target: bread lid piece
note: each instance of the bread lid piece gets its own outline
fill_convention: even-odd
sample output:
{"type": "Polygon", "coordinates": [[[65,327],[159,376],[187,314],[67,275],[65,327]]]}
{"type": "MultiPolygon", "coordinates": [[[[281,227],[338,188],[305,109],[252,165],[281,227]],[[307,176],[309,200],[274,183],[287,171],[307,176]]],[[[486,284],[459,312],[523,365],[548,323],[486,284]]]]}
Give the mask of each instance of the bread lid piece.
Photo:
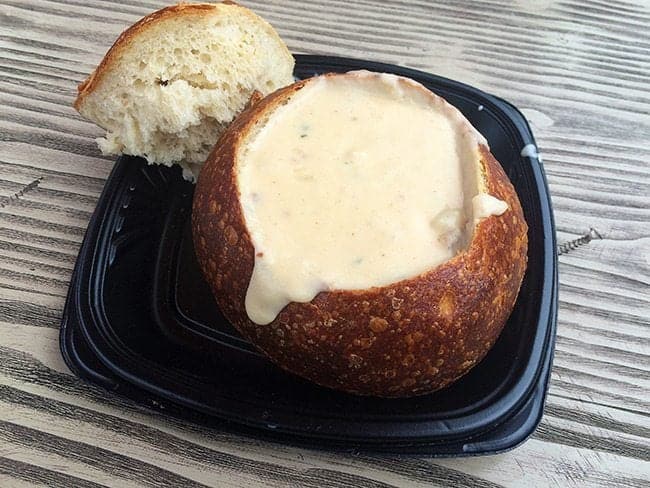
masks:
{"type": "Polygon", "coordinates": [[[255,262],[246,297],[246,313],[257,324],[270,323],[289,302],[310,302],[319,292],[334,290],[363,290],[386,285],[418,275],[444,263],[468,246],[478,220],[503,213],[509,206],[486,192],[479,147],[487,143],[456,108],[414,81],[393,75],[364,72],[351,73],[313,78],[272,109],[262,114],[256,125],[240,141],[235,170],[244,217],[255,249],[255,262]]]}
{"type": "Polygon", "coordinates": [[[106,136],[97,140],[104,154],[127,154],[143,156],[151,163],[182,163],[186,175],[196,174],[218,137],[228,124],[244,107],[255,90],[267,94],[292,82],[294,61],[286,46],[271,26],[251,11],[232,2],[217,3],[181,4],[165,8],[147,16],[123,32],[88,79],[78,86],[79,93],[74,105],[81,114],[107,130],[106,136]]]}

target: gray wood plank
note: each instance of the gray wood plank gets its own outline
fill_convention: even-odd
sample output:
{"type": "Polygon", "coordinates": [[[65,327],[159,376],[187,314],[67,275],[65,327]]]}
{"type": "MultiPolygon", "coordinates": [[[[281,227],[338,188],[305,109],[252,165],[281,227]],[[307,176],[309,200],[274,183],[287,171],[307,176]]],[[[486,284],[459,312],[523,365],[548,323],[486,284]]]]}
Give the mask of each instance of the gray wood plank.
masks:
{"type": "Polygon", "coordinates": [[[515,103],[525,113],[536,135],[552,193],[559,241],[571,240],[594,228],[603,236],[560,257],[560,306],[557,348],[545,418],[532,440],[511,452],[489,458],[450,460],[355,456],[293,448],[174,420],[155,408],[147,410],[73,378],[58,354],[57,332],[67,285],[83,233],[114,159],[101,156],[94,141],[102,132],[71,109],[77,86],[123,29],[143,15],[167,3],[159,0],[4,0],[0,6],[0,369],[0,486],[243,486],[645,486],[650,482],[650,164],[650,4],[643,0],[551,0],[540,2],[493,0],[438,2],[397,0],[393,2],[321,0],[311,2],[253,0],[244,2],[276,27],[293,51],[357,57],[406,65],[469,83],[515,103]]]}

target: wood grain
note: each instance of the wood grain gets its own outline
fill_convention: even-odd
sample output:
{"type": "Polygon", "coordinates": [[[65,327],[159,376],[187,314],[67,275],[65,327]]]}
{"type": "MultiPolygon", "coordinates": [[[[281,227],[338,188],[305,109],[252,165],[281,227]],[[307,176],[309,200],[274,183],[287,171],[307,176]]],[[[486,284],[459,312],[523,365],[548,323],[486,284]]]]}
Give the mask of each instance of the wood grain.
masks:
{"type": "Polygon", "coordinates": [[[650,479],[650,163],[650,4],[645,1],[563,0],[525,1],[491,0],[439,2],[418,1],[244,1],[275,26],[294,52],[322,53],[391,62],[458,79],[510,100],[525,113],[535,132],[552,192],[559,242],[575,238],[595,227],[603,237],[560,257],[560,307],[557,345],[545,417],[532,439],[509,453],[482,458],[445,460],[343,455],[288,447],[176,420],[153,406],[144,408],[80,381],[65,368],[58,350],[58,329],[69,278],[88,221],[114,159],[101,156],[93,139],[102,131],[79,117],[71,107],[77,85],[93,68],[119,33],[141,16],[166,4],[160,1],[62,0],[4,0],[0,5],[0,487],[27,486],[363,486],[648,486],[650,479]]]}

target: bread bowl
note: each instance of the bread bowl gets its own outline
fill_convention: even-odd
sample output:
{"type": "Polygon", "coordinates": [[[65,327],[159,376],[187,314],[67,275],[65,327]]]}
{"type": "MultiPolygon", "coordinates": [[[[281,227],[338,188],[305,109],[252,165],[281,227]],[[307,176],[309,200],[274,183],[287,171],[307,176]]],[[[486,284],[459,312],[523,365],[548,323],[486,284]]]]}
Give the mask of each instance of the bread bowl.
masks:
{"type": "Polygon", "coordinates": [[[243,112],[224,133],[203,166],[195,192],[192,217],[193,238],[199,264],[225,317],[278,366],[319,384],[354,394],[399,397],[428,394],[455,381],[481,360],[497,339],[515,302],[526,267],[527,228],[519,200],[504,171],[489,150],[486,141],[456,109],[413,80],[365,71],[308,78],[275,92],[243,112]],[[285,219],[284,211],[296,210],[297,216],[285,219]]]}
{"type": "Polygon", "coordinates": [[[221,132],[244,107],[253,93],[257,91],[264,95],[293,82],[294,59],[272,26],[250,10],[226,0],[222,3],[182,3],[163,8],[146,16],[123,32],[106,54],[99,65],[79,87],[74,107],[81,114],[106,130],[106,135],[97,140],[103,154],[127,154],[145,157],[149,163],[182,165],[186,179],[194,179],[221,132]]]}

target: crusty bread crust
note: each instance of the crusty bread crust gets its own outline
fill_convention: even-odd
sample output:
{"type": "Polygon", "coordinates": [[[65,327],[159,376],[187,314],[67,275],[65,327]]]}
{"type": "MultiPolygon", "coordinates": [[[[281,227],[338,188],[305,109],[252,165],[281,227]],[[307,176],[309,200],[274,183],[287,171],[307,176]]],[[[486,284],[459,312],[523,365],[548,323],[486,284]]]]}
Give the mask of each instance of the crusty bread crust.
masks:
{"type": "Polygon", "coordinates": [[[235,171],[240,143],[250,130],[310,80],[305,80],[275,92],[241,114],[221,137],[202,170],[195,193],[192,218],[195,249],[201,267],[223,313],[242,334],[282,368],[325,386],[357,394],[390,397],[412,396],[431,392],[450,384],[482,359],[497,339],[514,305],[525,271],[527,260],[527,227],[517,195],[503,170],[485,145],[480,148],[485,191],[508,203],[509,209],[500,216],[491,216],[480,221],[468,248],[447,262],[415,277],[384,286],[363,290],[338,290],[319,293],[310,303],[290,303],[269,325],[257,325],[248,318],[244,302],[254,263],[254,248],[243,216],[235,171]]]}
{"type": "MultiPolygon", "coordinates": [[[[146,30],[158,23],[172,17],[188,15],[204,15],[208,13],[212,13],[218,9],[217,4],[211,3],[181,3],[169,6],[149,14],[131,26],[122,33],[107,52],[100,63],[87,78],[77,86],[78,94],[73,105],[78,112],[86,97],[97,88],[105,73],[111,68],[113,64],[118,62],[122,52],[128,49],[131,44],[138,41],[138,37],[146,30]]],[[[239,7],[242,14],[250,17],[255,21],[260,20],[250,10],[230,0],[224,0],[223,4],[239,7]]],[[[265,24],[267,32],[273,37],[278,37],[277,33],[269,26],[265,24]]],[[[285,45],[281,40],[279,45],[285,45]]]]}

